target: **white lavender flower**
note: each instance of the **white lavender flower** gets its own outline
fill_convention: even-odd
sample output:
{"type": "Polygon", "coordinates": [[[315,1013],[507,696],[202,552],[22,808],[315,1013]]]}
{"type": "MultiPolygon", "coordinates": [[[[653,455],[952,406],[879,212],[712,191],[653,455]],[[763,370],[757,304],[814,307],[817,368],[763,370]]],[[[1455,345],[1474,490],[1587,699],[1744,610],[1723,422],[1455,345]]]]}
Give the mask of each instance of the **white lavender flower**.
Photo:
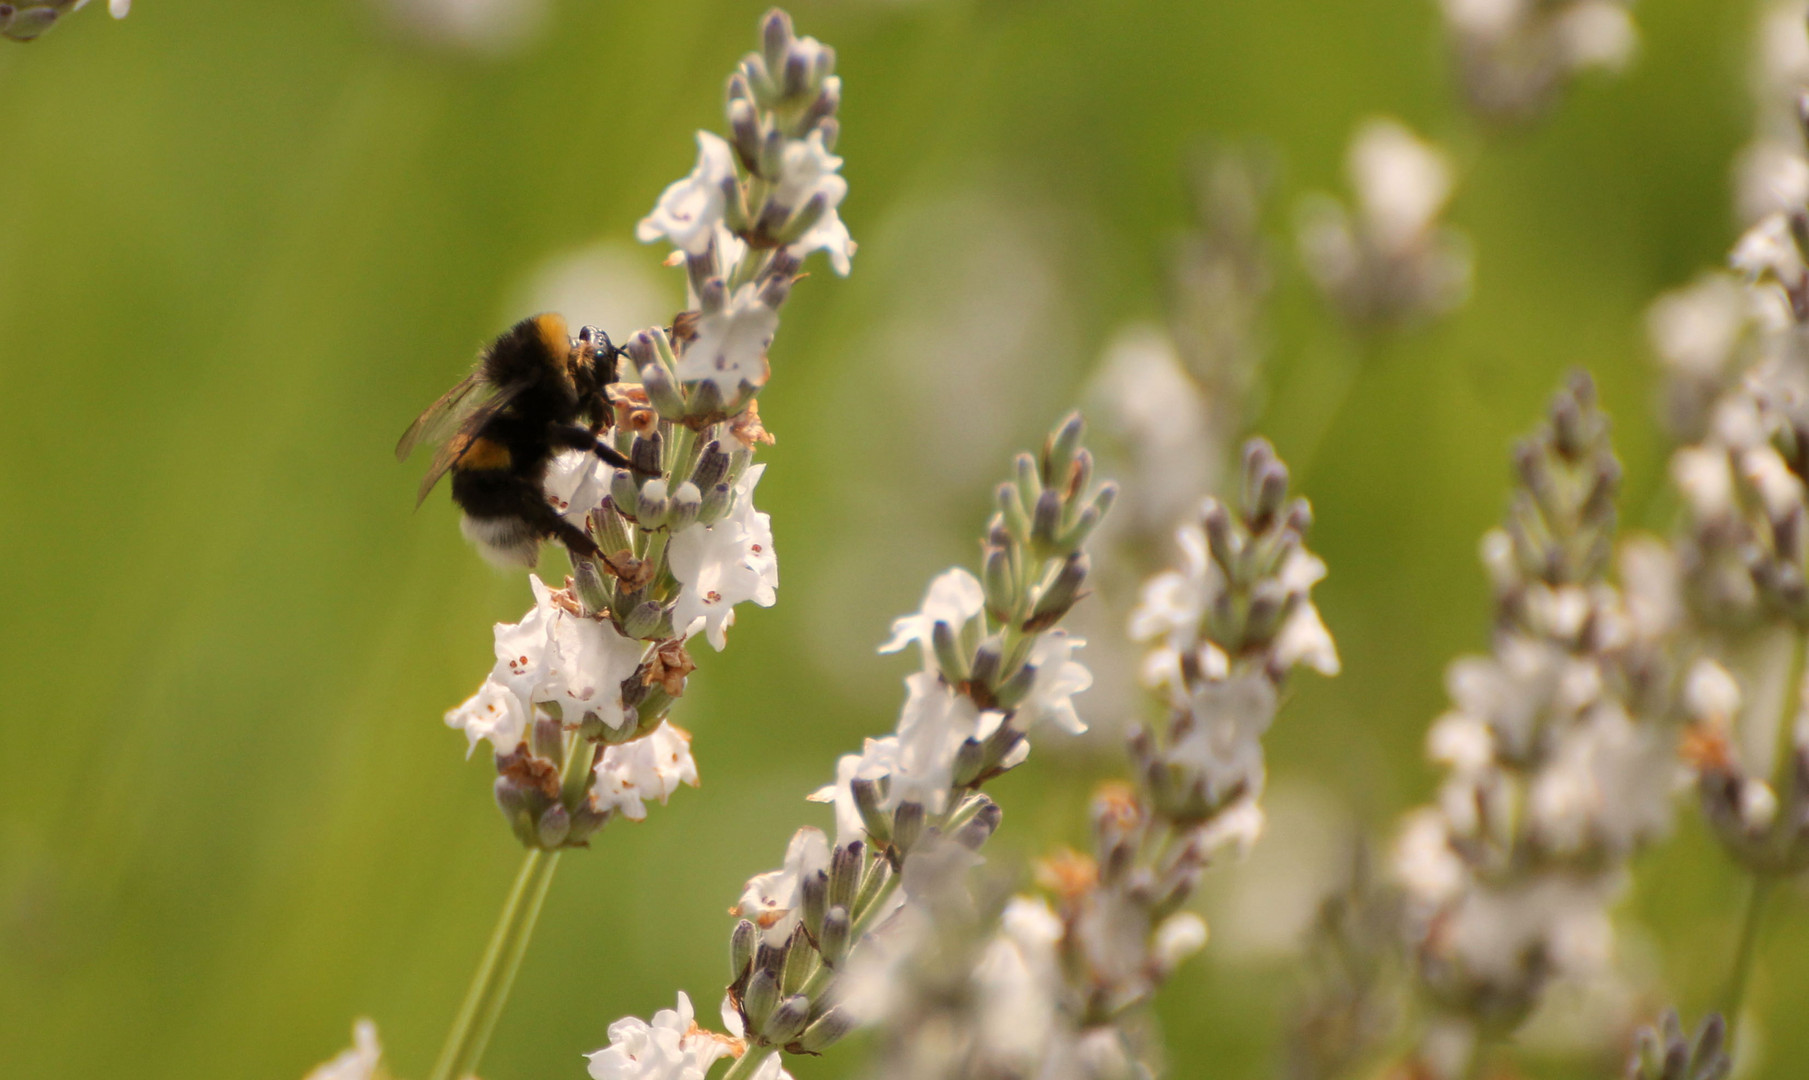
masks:
{"type": "Polygon", "coordinates": [[[1416,323],[1453,309],[1467,297],[1471,261],[1462,236],[1438,223],[1453,190],[1452,168],[1444,154],[1393,119],[1372,119],[1359,128],[1351,144],[1346,170],[1357,201],[1354,213],[1328,197],[1318,196],[1302,205],[1299,230],[1299,249],[1309,274],[1338,311],[1351,323],[1364,328],[1416,323]]]}
{"type": "Polygon", "coordinates": [[[678,249],[690,255],[701,255],[708,251],[723,218],[727,191],[733,190],[736,176],[732,149],[722,137],[706,131],[697,131],[696,136],[698,147],[697,164],[688,176],[669,185],[661,195],[653,211],[637,224],[636,237],[644,243],[666,238],[678,249]]]}
{"type": "Polygon", "coordinates": [[[830,849],[824,834],[818,829],[806,827],[796,831],[789,844],[783,865],[779,869],[761,874],[749,880],[733,913],[752,922],[761,929],[768,945],[781,945],[790,937],[800,918],[805,878],[827,870],[830,864],[830,849]]]}
{"type": "MultiPolygon", "coordinates": [[[[1463,1071],[1479,1038],[1502,1036],[1520,1026],[1554,979],[1586,976],[1606,964],[1613,943],[1607,911],[1624,887],[1626,861],[1637,848],[1665,831],[1678,778],[1661,671],[1651,645],[1669,631],[1664,599],[1644,594],[1628,605],[1608,582],[1619,472],[1590,381],[1577,375],[1552,403],[1549,422],[1514,454],[1521,481],[1503,528],[1491,533],[1482,547],[1497,596],[1496,643],[1491,656],[1454,662],[1447,681],[1455,708],[1435,723],[1427,739],[1430,756],[1449,770],[1435,805],[1407,816],[1396,849],[1395,872],[1404,894],[1408,940],[1419,979],[1440,1010],[1415,1056],[1420,1068],[1439,1078],[1463,1071]]],[[[1641,554],[1641,574],[1652,577],[1654,560],[1641,554]]]]}
{"type": "Polygon", "coordinates": [[[746,387],[757,387],[765,383],[769,370],[766,353],[778,326],[778,315],[764,300],[759,286],[750,283],[741,287],[717,310],[706,309],[697,321],[697,335],[680,360],[676,373],[679,379],[686,382],[712,381],[724,401],[736,400],[746,387]]]}
{"type": "Polygon", "coordinates": [[[681,991],[677,996],[677,1008],[656,1012],[651,1023],[629,1016],[609,1025],[609,1046],[588,1055],[589,1075],[595,1080],[704,1080],[714,1062],[734,1054],[734,1044],[729,1038],[697,1028],[690,999],[681,991]]]}
{"type": "Polygon", "coordinates": [[[680,784],[698,786],[698,773],[690,751],[690,734],[668,722],[663,722],[648,735],[624,744],[606,746],[594,767],[593,801],[601,809],[615,812],[632,821],[645,820],[647,800],[656,799],[663,805],[680,784]]]}
{"type": "Polygon", "coordinates": [[[719,652],[725,645],[726,628],[733,623],[735,605],[750,601],[766,608],[775,602],[779,568],[772,538],[770,515],[755,510],[752,496],[765,468],[764,464],[750,467],[735,485],[732,505],[726,516],[709,525],[695,524],[675,533],[669,542],[668,558],[673,574],[682,587],[672,609],[672,622],[684,637],[701,632],[719,652]]]}
{"type": "MultiPolygon", "coordinates": [[[[535,575],[529,577],[537,604],[518,624],[498,623],[495,628],[496,663],[484,687],[472,699],[446,715],[448,725],[464,729],[469,739],[520,736],[520,726],[538,705],[557,705],[566,721],[575,725],[590,718],[615,731],[627,722],[619,685],[640,666],[645,645],[623,636],[608,620],[583,615],[568,595],[551,589],[535,575]],[[499,688],[514,698],[514,707],[497,710],[499,688]]],[[[514,749],[513,745],[498,745],[492,741],[499,753],[514,749]]]]}

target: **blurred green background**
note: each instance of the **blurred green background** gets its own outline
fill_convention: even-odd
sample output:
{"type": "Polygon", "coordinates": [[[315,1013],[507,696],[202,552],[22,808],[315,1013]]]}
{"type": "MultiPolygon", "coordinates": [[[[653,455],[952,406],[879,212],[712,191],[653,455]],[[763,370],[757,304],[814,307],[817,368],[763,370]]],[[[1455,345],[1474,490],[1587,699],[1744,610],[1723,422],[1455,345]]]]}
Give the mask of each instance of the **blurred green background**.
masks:
{"type": "MultiPolygon", "coordinates": [[[[443,495],[411,514],[416,474],[389,454],[398,431],[464,369],[479,342],[550,297],[624,329],[671,313],[680,283],[631,232],[662,186],[691,166],[694,127],[719,127],[722,78],[753,41],[762,3],[554,1],[520,48],[492,56],[425,40],[356,0],[144,0],[124,23],[89,9],[30,47],[0,42],[0,186],[9,209],[0,228],[0,686],[0,1075],[296,1078],[344,1045],[353,1016],[375,1017],[398,1075],[426,1073],[520,856],[489,800],[490,773],[439,720],[488,670],[491,622],[520,616],[528,590],[474,557],[443,495]]],[[[1751,125],[1745,70],[1755,15],[1746,3],[1641,3],[1642,56],[1627,78],[1587,81],[1544,126],[1485,138],[1457,108],[1430,0],[844,2],[797,3],[798,27],[835,45],[844,79],[845,218],[863,247],[847,282],[816,269],[787,308],[761,410],[778,438],[760,494],[784,562],[779,606],[745,610],[725,655],[707,654],[676,719],[692,730],[705,785],[566,859],[484,1073],[493,1080],[579,1075],[614,1017],[666,1007],[682,987],[712,1016],[726,969],[727,910],[745,877],[774,865],[836,754],[893,724],[907,662],[870,652],[939,568],[969,558],[993,478],[1069,404],[1116,327],[1159,315],[1167,246],[1189,218],[1182,161],[1205,137],[1260,138],[1280,154],[1277,289],[1262,427],[1288,456],[1321,440],[1304,480],[1330,576],[1318,595],[1347,667],[1337,681],[1303,679],[1270,742],[1278,845],[1388,821],[1433,788],[1420,748],[1451,655],[1486,647],[1487,594],[1474,549],[1505,498],[1505,450],[1568,367],[1589,366],[1618,425],[1630,523],[1663,528],[1662,453],[1641,312],[1653,296],[1719,259],[1731,242],[1728,165],[1751,125]],[[1347,132],[1382,111],[1451,146],[1464,176],[1452,213],[1478,253],[1474,301],[1448,323],[1359,356],[1308,293],[1291,258],[1287,210],[1305,189],[1339,188],[1347,132]]],[[[1294,982],[1272,873],[1224,867],[1204,905],[1216,938],[1164,997],[1174,1076],[1272,1076],[1279,1011],[1294,982]]],[[[1689,811],[1670,842],[1640,862],[1626,959],[1693,1014],[1713,1002],[1743,889],[1689,811]]],[[[1083,780],[1105,767],[1047,741],[998,791],[1008,813],[995,859],[1077,841],[1083,780]]],[[[1793,1024],[1809,986],[1803,895],[1774,908],[1753,994],[1768,1076],[1799,1076],[1809,1032],[1793,1024]]],[[[851,1075],[860,1055],[838,1050],[799,1075],[851,1075]]],[[[1535,1062],[1534,1076],[1591,1075],[1535,1062]]]]}

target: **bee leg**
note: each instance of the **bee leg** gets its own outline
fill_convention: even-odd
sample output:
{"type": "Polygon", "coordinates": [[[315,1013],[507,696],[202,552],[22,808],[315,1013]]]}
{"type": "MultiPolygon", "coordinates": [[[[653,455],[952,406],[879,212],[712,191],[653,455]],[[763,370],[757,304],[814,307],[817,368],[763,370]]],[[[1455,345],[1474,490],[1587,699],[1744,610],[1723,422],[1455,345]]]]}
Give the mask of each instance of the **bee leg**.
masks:
{"type": "Polygon", "coordinates": [[[602,440],[588,428],[578,425],[555,428],[552,434],[554,444],[565,448],[590,451],[603,461],[614,466],[639,472],[629,458],[602,440]]]}
{"type": "Polygon", "coordinates": [[[563,544],[575,559],[580,557],[597,559],[602,557],[602,551],[586,531],[566,520],[551,505],[541,502],[530,516],[531,522],[542,534],[563,544]]]}

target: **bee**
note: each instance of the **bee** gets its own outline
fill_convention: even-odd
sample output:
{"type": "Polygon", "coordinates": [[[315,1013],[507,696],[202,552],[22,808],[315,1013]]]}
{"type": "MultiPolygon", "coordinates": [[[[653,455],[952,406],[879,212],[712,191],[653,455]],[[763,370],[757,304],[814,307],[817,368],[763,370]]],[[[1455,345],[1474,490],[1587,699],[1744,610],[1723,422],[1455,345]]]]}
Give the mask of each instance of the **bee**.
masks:
{"type": "Polygon", "coordinates": [[[499,566],[535,566],[542,540],[557,540],[576,558],[601,555],[587,531],[567,521],[548,501],[543,484],[554,455],[568,449],[587,451],[618,468],[633,468],[628,458],[600,437],[614,415],[605,390],[614,381],[621,352],[603,332],[585,326],[575,341],[568,336],[567,323],[558,314],[540,314],[519,321],[485,347],[474,370],[429,407],[409,427],[395,447],[400,462],[423,443],[440,443],[418,491],[417,508],[443,476],[450,472],[452,497],[462,512],[461,531],[489,561],[499,566]]]}

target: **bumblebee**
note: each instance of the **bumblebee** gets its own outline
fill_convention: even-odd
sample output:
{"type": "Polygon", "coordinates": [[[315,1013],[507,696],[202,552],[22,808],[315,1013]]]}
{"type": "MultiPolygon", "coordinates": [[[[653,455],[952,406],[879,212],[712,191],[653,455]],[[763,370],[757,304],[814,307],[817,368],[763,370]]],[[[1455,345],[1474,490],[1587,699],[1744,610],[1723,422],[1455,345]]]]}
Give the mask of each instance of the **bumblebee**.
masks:
{"type": "Polygon", "coordinates": [[[600,437],[614,417],[605,388],[614,381],[621,352],[603,333],[586,326],[574,342],[562,316],[544,313],[521,320],[485,347],[474,370],[424,411],[403,434],[395,450],[399,462],[425,442],[440,444],[418,491],[417,508],[443,476],[450,472],[452,497],[462,511],[461,530],[489,561],[500,566],[535,566],[542,540],[558,540],[576,557],[597,557],[600,551],[585,530],[566,521],[546,498],[544,483],[549,464],[558,452],[569,449],[588,451],[615,467],[632,468],[628,458],[600,437]]]}

